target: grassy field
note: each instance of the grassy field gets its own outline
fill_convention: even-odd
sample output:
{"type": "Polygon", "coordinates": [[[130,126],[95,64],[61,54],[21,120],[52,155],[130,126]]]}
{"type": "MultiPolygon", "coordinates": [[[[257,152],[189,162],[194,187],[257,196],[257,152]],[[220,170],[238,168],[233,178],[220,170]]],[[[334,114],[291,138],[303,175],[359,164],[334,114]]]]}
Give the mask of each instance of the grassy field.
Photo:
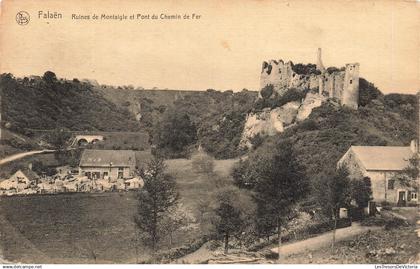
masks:
{"type": "MultiPolygon", "coordinates": [[[[192,214],[197,214],[198,207],[200,206],[200,200],[203,201],[207,200],[216,187],[214,186],[213,181],[206,176],[196,172],[193,169],[191,160],[185,159],[175,159],[167,161],[168,171],[176,177],[179,190],[181,197],[181,202],[186,208],[190,210],[192,214]]],[[[236,160],[232,159],[226,160],[214,160],[214,170],[217,175],[230,178],[230,172],[236,160]]]]}
{"type": "MultiPolygon", "coordinates": [[[[136,244],[135,226],[132,218],[136,213],[136,204],[135,193],[130,193],[74,194],[50,195],[18,197],[0,197],[0,248],[4,258],[10,261],[32,263],[136,263],[136,245],[138,250],[137,259],[142,260],[148,258],[148,251],[140,243],[136,244]]],[[[176,177],[181,197],[181,202],[193,212],[198,207],[197,200],[209,194],[209,185],[205,178],[192,171],[191,161],[178,159],[167,161],[169,172],[176,177]]],[[[178,246],[201,236],[199,229],[186,232],[180,232],[174,236],[174,247],[178,246]]],[[[219,174],[228,175],[233,163],[232,159],[223,161],[216,161],[215,169],[219,174]]],[[[162,241],[161,250],[167,249],[168,245],[162,241]]]]}

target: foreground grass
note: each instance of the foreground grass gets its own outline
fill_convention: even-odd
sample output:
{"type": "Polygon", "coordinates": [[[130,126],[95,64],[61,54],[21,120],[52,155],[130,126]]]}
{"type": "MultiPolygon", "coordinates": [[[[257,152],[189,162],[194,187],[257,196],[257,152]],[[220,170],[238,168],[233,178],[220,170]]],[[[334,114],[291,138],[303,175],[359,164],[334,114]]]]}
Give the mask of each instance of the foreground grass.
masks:
{"type": "MultiPolygon", "coordinates": [[[[34,263],[134,263],[149,259],[149,250],[135,239],[135,225],[133,219],[137,208],[136,196],[134,192],[123,193],[96,193],[87,194],[83,193],[52,195],[40,195],[21,197],[0,197],[0,252],[5,259],[13,262],[34,263]]],[[[192,171],[191,160],[168,160],[168,171],[176,177],[181,197],[181,201],[193,214],[198,205],[196,200],[208,195],[209,186],[207,179],[192,171]]],[[[199,229],[186,231],[180,231],[174,235],[172,247],[177,247],[198,238],[202,235],[199,229]]],[[[233,161],[217,161],[215,170],[224,175],[228,175],[233,161]]],[[[159,250],[165,250],[169,248],[167,240],[162,240],[159,250]]]]}

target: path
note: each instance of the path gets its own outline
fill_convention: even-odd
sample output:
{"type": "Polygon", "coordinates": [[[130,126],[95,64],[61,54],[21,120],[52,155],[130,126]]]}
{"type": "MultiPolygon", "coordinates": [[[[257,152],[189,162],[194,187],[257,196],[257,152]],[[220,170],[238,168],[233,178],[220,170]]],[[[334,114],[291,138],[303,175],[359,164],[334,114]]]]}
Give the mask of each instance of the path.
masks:
{"type": "MultiPolygon", "coordinates": [[[[323,247],[331,244],[332,240],[332,231],[315,237],[293,243],[283,245],[280,251],[280,255],[285,256],[310,251],[316,250],[323,247]]],[[[369,231],[379,230],[383,228],[379,227],[372,227],[362,226],[358,223],[353,223],[352,226],[336,230],[336,242],[342,241],[346,239],[353,238],[358,235],[369,231]]],[[[278,251],[277,247],[270,250],[276,252],[278,251]]]]}
{"type": "Polygon", "coordinates": [[[45,150],[40,150],[25,152],[12,155],[4,158],[0,160],[0,165],[1,165],[26,157],[37,154],[52,152],[54,152],[54,150],[47,150],[43,149],[45,150]]]}

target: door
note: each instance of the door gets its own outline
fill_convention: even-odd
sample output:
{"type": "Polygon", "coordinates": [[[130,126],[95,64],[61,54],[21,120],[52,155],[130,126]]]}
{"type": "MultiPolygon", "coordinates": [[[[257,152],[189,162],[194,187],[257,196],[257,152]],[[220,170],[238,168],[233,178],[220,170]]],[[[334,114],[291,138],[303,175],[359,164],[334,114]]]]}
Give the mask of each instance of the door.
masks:
{"type": "Polygon", "coordinates": [[[398,196],[398,201],[397,205],[400,206],[406,206],[406,192],[404,191],[399,191],[398,196]]]}

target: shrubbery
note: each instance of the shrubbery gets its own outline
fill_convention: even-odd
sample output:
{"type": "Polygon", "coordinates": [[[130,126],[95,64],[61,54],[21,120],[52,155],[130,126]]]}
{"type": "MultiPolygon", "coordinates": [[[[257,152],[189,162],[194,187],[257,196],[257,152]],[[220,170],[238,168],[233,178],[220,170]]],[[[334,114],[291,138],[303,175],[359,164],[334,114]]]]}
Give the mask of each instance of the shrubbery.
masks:
{"type": "Polygon", "coordinates": [[[318,70],[317,69],[316,64],[305,64],[299,63],[297,64],[292,64],[292,70],[296,73],[302,75],[310,75],[312,74],[319,75],[322,73],[318,70]]]}
{"type": "MultiPolygon", "coordinates": [[[[254,110],[261,110],[265,108],[273,108],[280,107],[290,102],[296,101],[300,101],[305,98],[305,97],[308,92],[308,90],[299,90],[294,88],[290,88],[281,95],[280,95],[276,92],[275,92],[268,97],[264,97],[262,94],[262,98],[258,99],[255,104],[254,106],[254,110]]],[[[273,85],[269,85],[265,88],[272,86],[273,85]]]]}

